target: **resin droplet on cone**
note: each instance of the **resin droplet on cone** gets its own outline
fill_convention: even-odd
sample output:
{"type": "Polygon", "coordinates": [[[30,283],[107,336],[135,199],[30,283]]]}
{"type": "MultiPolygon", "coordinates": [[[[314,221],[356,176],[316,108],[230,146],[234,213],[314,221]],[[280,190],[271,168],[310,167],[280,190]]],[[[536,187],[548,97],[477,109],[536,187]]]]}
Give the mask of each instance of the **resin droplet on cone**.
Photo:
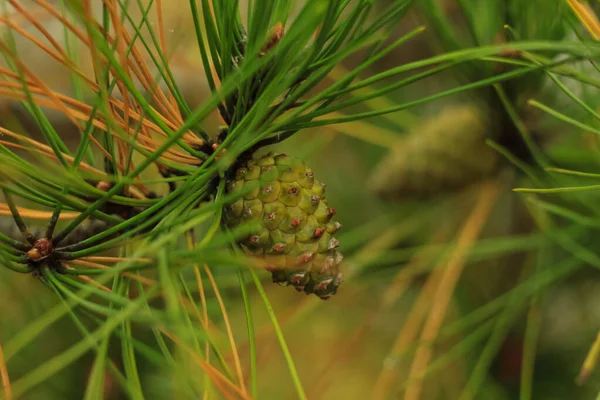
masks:
{"type": "Polygon", "coordinates": [[[377,167],[371,177],[369,186],[379,196],[385,198],[412,197],[426,197],[462,188],[488,177],[496,170],[500,158],[498,153],[484,142],[492,129],[490,121],[477,107],[469,105],[459,105],[447,107],[414,129],[377,167]]]}
{"type": "Polygon", "coordinates": [[[325,192],[325,185],[315,179],[311,170],[300,160],[284,155],[270,153],[264,156],[243,163],[237,167],[232,178],[227,184],[228,194],[240,193],[241,197],[233,203],[225,207],[224,220],[229,227],[238,227],[246,223],[253,224],[251,230],[240,239],[239,243],[247,254],[261,259],[266,267],[272,274],[274,282],[294,286],[297,290],[315,294],[324,300],[336,293],[342,279],[339,267],[343,257],[337,250],[339,242],[333,235],[342,227],[339,223],[332,220],[336,210],[329,207],[325,192]]]}

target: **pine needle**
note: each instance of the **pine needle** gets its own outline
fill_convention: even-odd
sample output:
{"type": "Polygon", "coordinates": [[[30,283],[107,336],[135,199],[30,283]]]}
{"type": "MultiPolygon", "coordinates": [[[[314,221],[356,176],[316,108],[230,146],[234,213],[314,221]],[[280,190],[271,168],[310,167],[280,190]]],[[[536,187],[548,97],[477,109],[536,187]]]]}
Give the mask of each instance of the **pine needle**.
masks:
{"type": "Polygon", "coordinates": [[[247,390],[245,386],[245,380],[242,373],[241,363],[240,360],[231,325],[226,308],[222,299],[220,292],[212,274],[209,267],[206,265],[204,265],[204,270],[210,281],[212,286],[222,314],[231,348],[234,360],[236,372],[238,376],[238,381],[242,391],[247,396],[247,390]]]}
{"type": "Polygon", "coordinates": [[[435,340],[442,325],[457,282],[463,270],[465,258],[485,223],[499,192],[500,186],[499,182],[489,182],[482,185],[478,201],[466,221],[457,238],[456,246],[450,255],[439,284],[436,289],[434,298],[436,300],[431,309],[420,338],[423,344],[418,348],[412,364],[408,380],[412,382],[408,387],[405,394],[405,400],[418,400],[422,391],[423,377],[432,355],[432,344],[435,340]]]}
{"type": "Polygon", "coordinates": [[[568,4],[571,8],[577,17],[585,27],[595,40],[600,40],[600,22],[595,14],[591,8],[589,4],[584,4],[577,0],[566,0],[568,4]]]}
{"type": "MultiPolygon", "coordinates": [[[[384,399],[388,397],[388,393],[400,368],[398,359],[408,350],[411,343],[415,340],[424,321],[428,310],[430,309],[435,290],[441,278],[443,268],[436,268],[428,278],[425,284],[420,290],[419,298],[417,299],[405,321],[384,361],[383,367],[374,384],[372,392],[373,399],[384,399]]],[[[392,283],[381,298],[381,308],[393,304],[414,278],[414,271],[429,261],[426,252],[416,252],[406,268],[399,271],[392,283]]],[[[435,235],[432,241],[437,242],[447,236],[449,232],[440,229],[435,235]]]]}
{"type": "Polygon", "coordinates": [[[600,357],[600,333],[598,333],[596,339],[588,352],[584,362],[577,378],[577,385],[583,385],[587,380],[592,373],[596,366],[600,357]]]}
{"type": "Polygon", "coordinates": [[[5,400],[13,400],[11,389],[10,381],[6,364],[1,344],[0,346],[0,374],[2,381],[4,393],[5,400]]]}

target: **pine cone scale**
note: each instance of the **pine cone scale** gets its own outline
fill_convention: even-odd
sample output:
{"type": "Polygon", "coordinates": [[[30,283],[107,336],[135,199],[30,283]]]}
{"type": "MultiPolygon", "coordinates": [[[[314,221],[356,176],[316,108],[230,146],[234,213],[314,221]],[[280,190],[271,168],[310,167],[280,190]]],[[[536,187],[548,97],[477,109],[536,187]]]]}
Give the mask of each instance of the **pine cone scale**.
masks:
{"type": "Polygon", "coordinates": [[[246,254],[263,260],[266,269],[272,273],[273,282],[286,286],[291,285],[297,290],[309,294],[313,293],[325,300],[336,293],[342,279],[339,267],[343,258],[338,251],[339,242],[333,235],[341,228],[341,224],[332,220],[336,211],[328,205],[328,201],[325,195],[325,185],[315,179],[312,171],[304,162],[283,154],[269,154],[249,161],[238,166],[233,174],[234,181],[227,185],[229,194],[241,194],[240,198],[225,207],[224,220],[229,227],[235,227],[247,222],[254,221],[260,225],[247,235],[239,239],[240,246],[246,254]]]}

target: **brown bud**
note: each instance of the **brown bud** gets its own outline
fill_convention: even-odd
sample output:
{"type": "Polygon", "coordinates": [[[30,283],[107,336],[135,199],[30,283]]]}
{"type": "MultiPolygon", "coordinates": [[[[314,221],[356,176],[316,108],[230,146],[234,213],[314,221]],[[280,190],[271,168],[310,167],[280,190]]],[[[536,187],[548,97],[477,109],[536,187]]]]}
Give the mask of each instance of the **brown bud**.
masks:
{"type": "Polygon", "coordinates": [[[42,257],[41,253],[40,252],[37,248],[34,247],[27,252],[28,259],[31,261],[39,261],[42,257]]]}
{"type": "Polygon", "coordinates": [[[263,55],[265,54],[277,45],[283,36],[284,34],[284,28],[282,23],[278,22],[268,33],[268,38],[267,42],[261,49],[260,53],[263,55]]]}

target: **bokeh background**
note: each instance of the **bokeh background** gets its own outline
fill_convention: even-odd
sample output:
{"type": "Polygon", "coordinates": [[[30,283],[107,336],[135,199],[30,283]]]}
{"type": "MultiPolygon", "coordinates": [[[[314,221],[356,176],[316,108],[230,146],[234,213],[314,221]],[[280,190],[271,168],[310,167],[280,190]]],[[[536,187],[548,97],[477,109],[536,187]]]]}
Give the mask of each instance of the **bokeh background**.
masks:
{"type": "MultiPolygon", "coordinates": [[[[506,302],[494,312],[485,308],[539,268],[551,267],[558,262],[549,251],[540,261],[539,249],[553,246],[542,238],[525,197],[511,189],[530,183],[517,168],[500,157],[495,171],[452,191],[439,190],[424,197],[408,192],[382,198],[373,187],[378,165],[390,157],[409,157],[404,144],[408,138],[423,134],[424,124],[436,121],[439,136],[452,129],[467,137],[474,126],[452,126],[452,122],[438,119],[448,107],[495,108],[499,104],[484,104],[486,97],[464,94],[422,104],[396,113],[349,123],[304,130],[276,148],[305,160],[327,185],[330,201],[344,227],[340,248],[347,256],[345,267],[346,281],[334,299],[323,302],[268,283],[266,287],[310,399],[396,399],[405,396],[411,369],[429,319],[445,302],[440,338],[432,348],[434,366],[425,379],[420,399],[458,399],[475,374],[484,380],[477,399],[519,399],[527,325],[534,321],[538,336],[534,348],[533,399],[592,399],[600,389],[600,382],[595,372],[580,386],[576,382],[581,366],[600,328],[600,274],[595,268],[582,268],[538,292],[532,305],[531,296],[506,302]],[[484,316],[479,322],[467,324],[464,318],[479,310],[484,316]],[[444,293],[444,278],[457,280],[447,298],[444,293]],[[465,254],[455,254],[459,242],[465,254]],[[455,276],[448,277],[448,268],[455,268],[455,276]],[[487,362],[477,364],[483,353],[487,362]],[[486,323],[490,330],[478,331],[486,323]]],[[[443,53],[447,47],[433,23],[429,5],[435,3],[449,25],[467,37],[462,3],[472,4],[483,25],[494,2],[420,1],[392,34],[391,41],[422,25],[426,30],[372,66],[371,73],[443,53]]],[[[209,91],[195,40],[186,0],[173,0],[162,3],[172,70],[192,108],[209,97],[209,91]]],[[[34,279],[0,269],[0,344],[19,335],[19,331],[57,303],[56,297],[34,279]]],[[[567,167],[584,167],[591,171],[597,165],[596,139],[586,131],[542,116],[533,110],[529,113],[541,147],[567,167]]],[[[250,288],[256,325],[260,392],[265,399],[287,399],[295,396],[281,350],[257,293],[250,288]]],[[[67,317],[50,328],[9,363],[10,376],[19,377],[40,361],[67,349],[80,334],[67,317]]],[[[356,107],[355,112],[375,110],[441,92],[469,79],[452,69],[356,107]]],[[[94,358],[89,354],[26,395],[26,399],[76,399],[81,395],[94,358]]],[[[17,44],[24,62],[56,90],[72,94],[73,88],[69,73],[25,40],[17,44]]],[[[223,292],[243,361],[247,358],[244,309],[236,285],[223,292]]],[[[17,104],[0,98],[0,125],[36,136],[36,126],[17,104]]],[[[148,398],[174,398],[173,377],[149,367],[141,370],[142,380],[155,389],[148,393],[148,398]]],[[[567,113],[573,109],[564,95],[546,81],[529,95],[563,105],[567,113]]],[[[60,41],[63,27],[30,2],[23,2],[60,41]]],[[[76,142],[80,135],[61,115],[50,113],[51,120],[64,136],[76,142]]],[[[333,70],[329,79],[334,82],[360,60],[358,53],[333,70]]],[[[425,165],[438,163],[440,155],[422,152],[425,165]]],[[[503,41],[502,18],[488,20],[503,41]]],[[[532,27],[548,14],[526,14],[532,27]]],[[[106,399],[119,399],[124,395],[116,389],[108,389],[106,399]]],[[[205,125],[217,130],[220,121],[215,114],[205,125]]],[[[484,137],[494,130],[494,121],[485,124],[484,137]]],[[[80,62],[91,75],[91,64],[83,56],[80,62]]],[[[437,174],[416,177],[436,183],[437,174]]],[[[511,1],[527,10],[528,1],[511,1]]],[[[574,25],[573,30],[585,35],[585,28],[574,25]]],[[[226,287],[229,277],[217,274],[226,287]]],[[[584,62],[577,66],[586,71],[591,67],[584,62]]],[[[444,164],[441,169],[453,170],[454,165],[444,164]]],[[[376,1],[383,8],[387,1],[376,1]]]]}

